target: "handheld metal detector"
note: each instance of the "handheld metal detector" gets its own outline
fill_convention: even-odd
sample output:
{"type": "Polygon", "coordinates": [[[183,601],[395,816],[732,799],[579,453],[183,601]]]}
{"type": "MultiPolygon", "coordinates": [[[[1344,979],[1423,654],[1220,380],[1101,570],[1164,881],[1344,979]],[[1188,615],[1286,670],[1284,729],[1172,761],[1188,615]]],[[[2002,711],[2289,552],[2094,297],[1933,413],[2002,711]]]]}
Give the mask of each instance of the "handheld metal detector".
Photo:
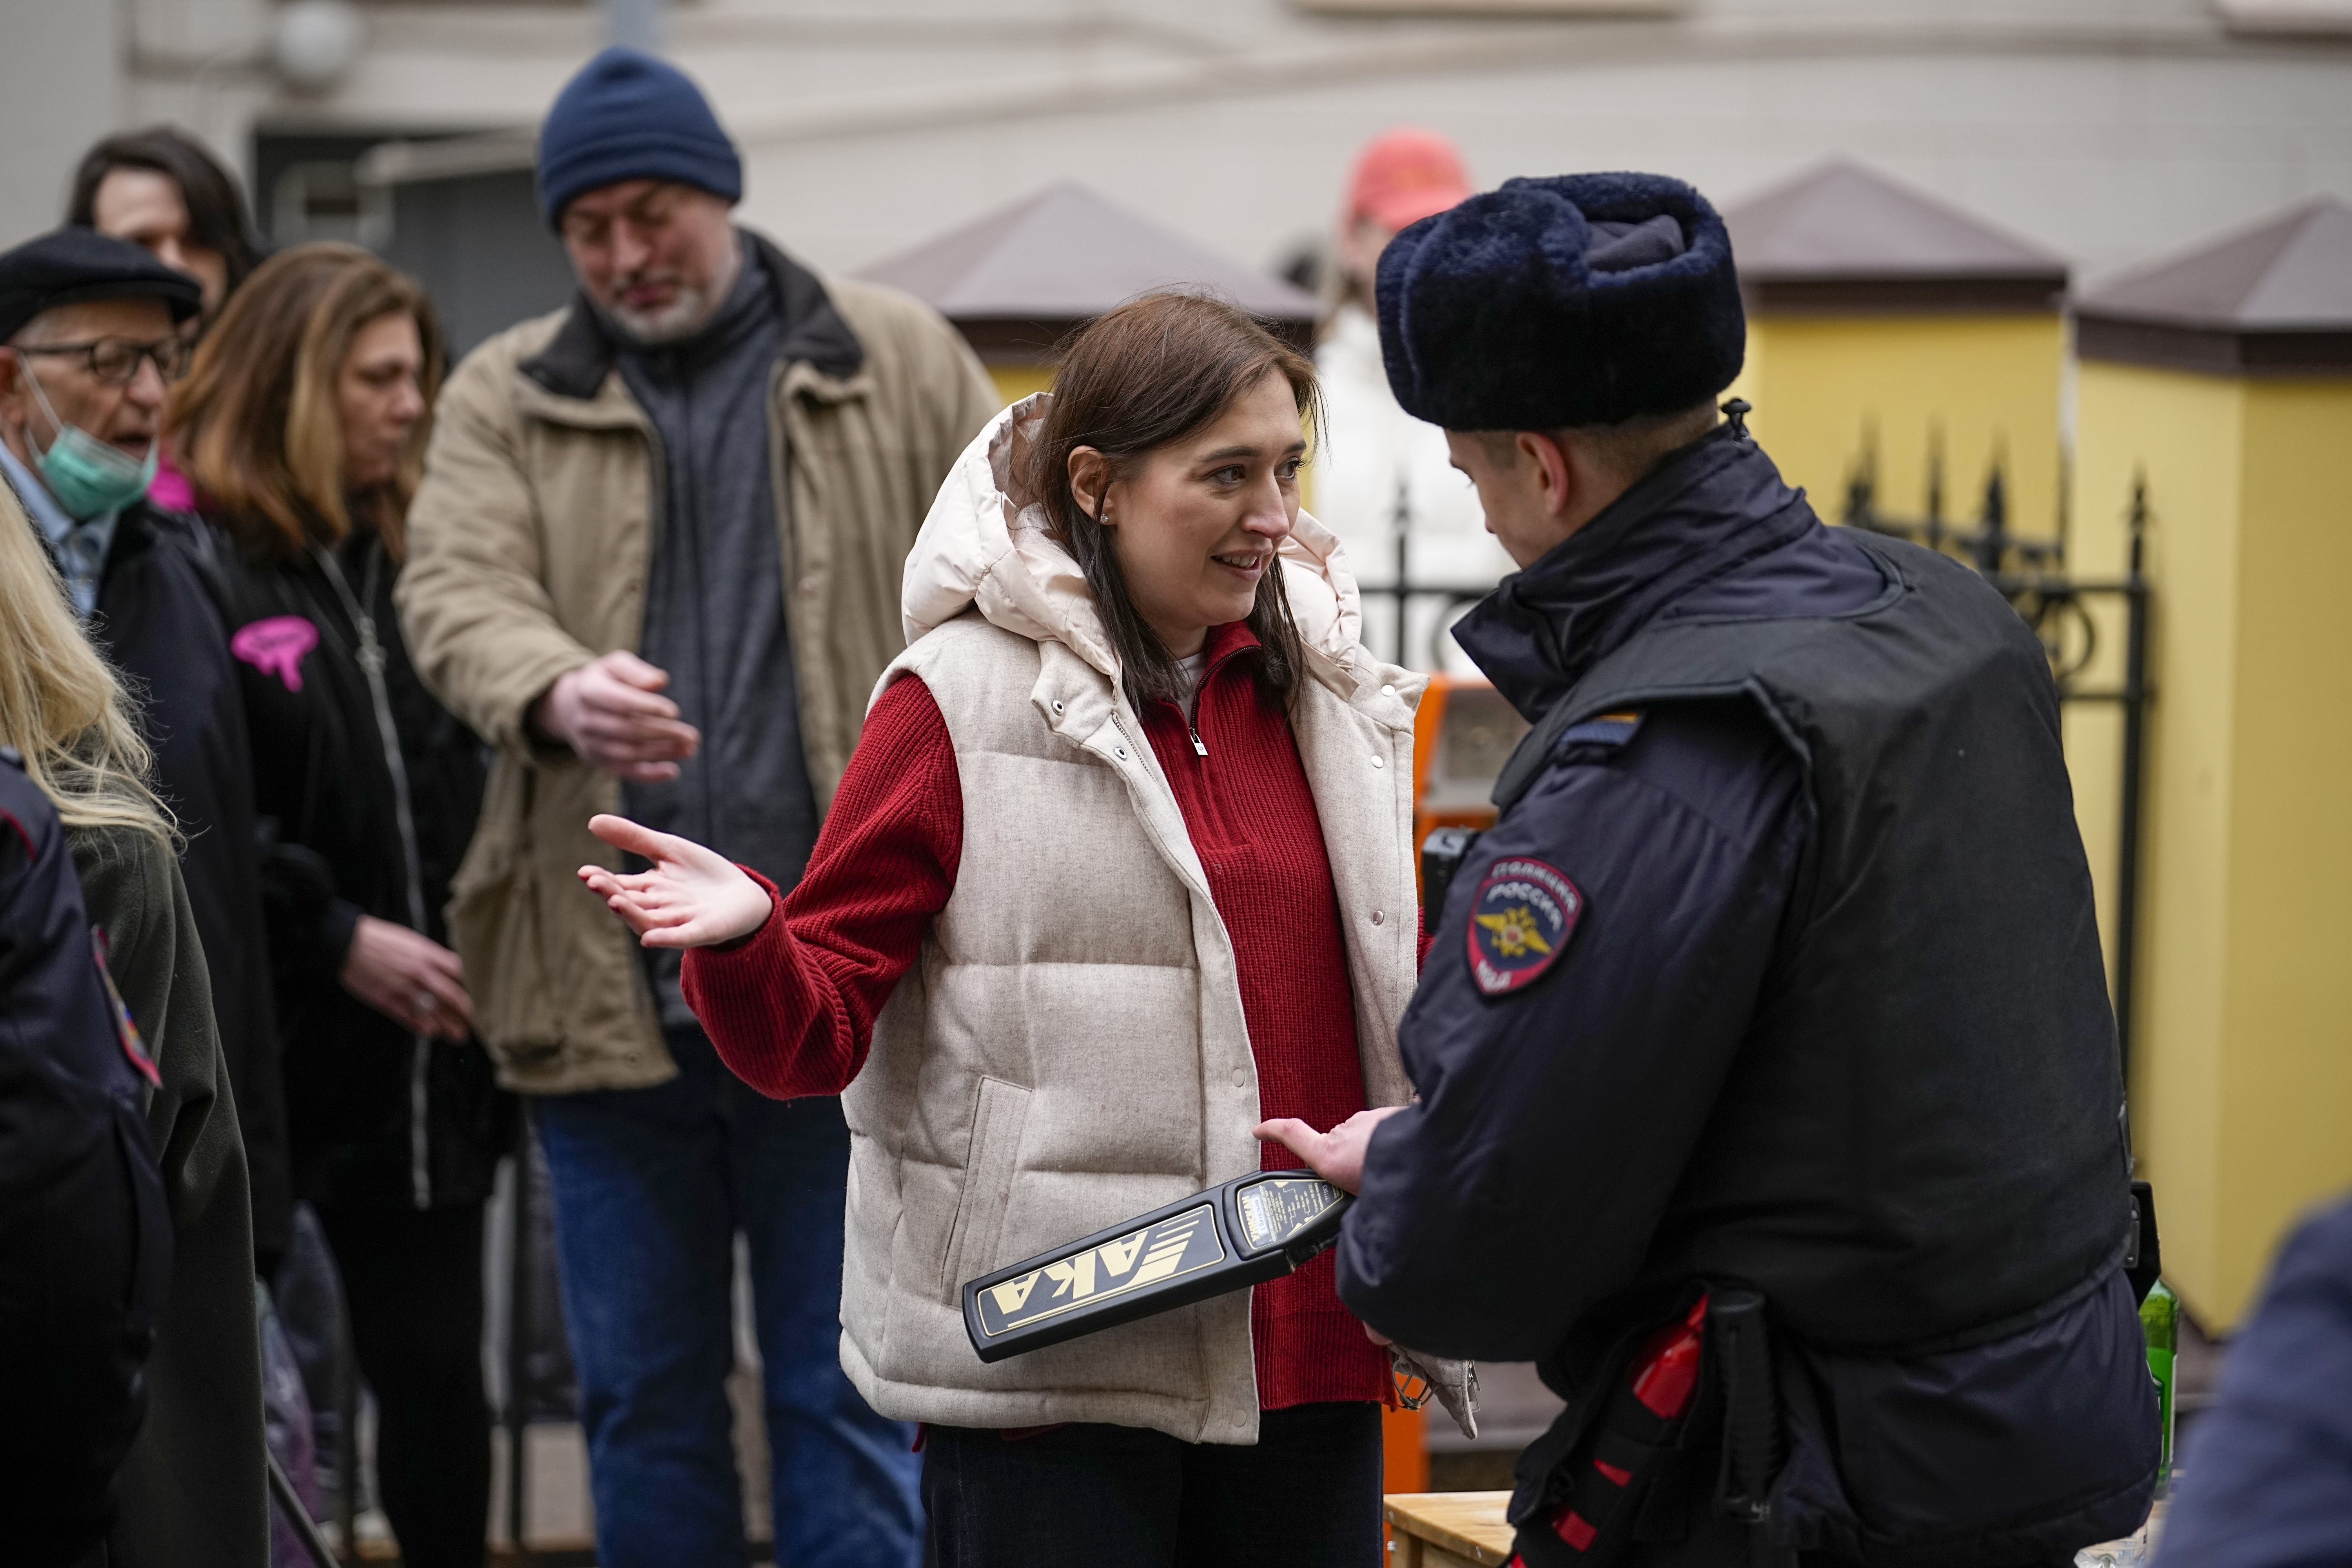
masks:
{"type": "Polygon", "coordinates": [[[967,1332],[982,1362],[992,1363],[1286,1275],[1335,1243],[1351,1196],[1308,1173],[1253,1173],[962,1285],[962,1309],[967,1332]]]}

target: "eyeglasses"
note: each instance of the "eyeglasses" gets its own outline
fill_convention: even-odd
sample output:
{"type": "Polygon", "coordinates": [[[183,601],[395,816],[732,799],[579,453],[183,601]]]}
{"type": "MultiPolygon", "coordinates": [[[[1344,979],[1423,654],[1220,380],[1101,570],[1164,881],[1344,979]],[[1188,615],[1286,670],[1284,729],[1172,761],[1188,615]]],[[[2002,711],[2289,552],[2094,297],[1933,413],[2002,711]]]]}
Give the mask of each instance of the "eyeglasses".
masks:
{"type": "Polygon", "coordinates": [[[106,385],[126,385],[136,378],[142,360],[152,361],[164,383],[175,382],[187,369],[194,349],[186,339],[173,336],[146,343],[124,338],[105,338],[86,342],[16,347],[19,354],[60,356],[80,355],[91,378],[106,385]]]}

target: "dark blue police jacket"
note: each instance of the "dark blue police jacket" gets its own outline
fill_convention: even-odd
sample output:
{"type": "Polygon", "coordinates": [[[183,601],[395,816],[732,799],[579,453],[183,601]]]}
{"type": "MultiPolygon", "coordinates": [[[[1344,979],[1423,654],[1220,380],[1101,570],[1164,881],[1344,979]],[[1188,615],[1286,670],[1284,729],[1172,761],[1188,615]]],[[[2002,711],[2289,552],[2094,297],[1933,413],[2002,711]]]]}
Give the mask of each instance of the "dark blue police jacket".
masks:
{"type": "Polygon", "coordinates": [[[2343,1203],[2308,1220],[2285,1245],[2257,1313],[2232,1342],[2215,1407],[2199,1418],[2158,1547],[2158,1568],[2305,1568],[2352,1563],[2352,1203],[2343,1203]]]}
{"type": "MultiPolygon", "coordinates": [[[[2131,1291],[2119,1271],[2130,1216],[2113,1024],[2046,661],[2033,635],[1976,574],[1938,554],[1823,525],[1746,435],[1727,426],[1682,451],[1465,617],[1454,635],[1535,729],[1496,790],[1503,813],[1454,878],[1400,1045],[1421,1101],[1377,1131],[1339,1253],[1339,1292],[1361,1319],[1406,1343],[1445,1355],[1538,1362],[1576,1423],[1591,1421],[1604,1354],[1696,1281],[1753,1285],[1771,1301],[1792,1459],[1776,1493],[1776,1528],[1801,1548],[1886,1564],[2038,1563],[2137,1527],[2153,1492],[2156,1416],[2131,1291]]],[[[1514,1519],[1542,1503],[1545,1477],[1523,1474],[1514,1519]]]]}

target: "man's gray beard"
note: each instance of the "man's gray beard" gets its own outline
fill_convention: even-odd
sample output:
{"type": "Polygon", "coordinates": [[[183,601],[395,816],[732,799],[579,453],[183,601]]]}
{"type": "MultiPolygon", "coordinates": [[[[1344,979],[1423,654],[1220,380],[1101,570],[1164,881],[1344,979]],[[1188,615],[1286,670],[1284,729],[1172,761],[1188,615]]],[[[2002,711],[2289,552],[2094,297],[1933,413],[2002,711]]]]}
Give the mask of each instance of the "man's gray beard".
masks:
{"type": "Polygon", "coordinates": [[[690,337],[705,324],[713,312],[715,302],[709,290],[683,286],[670,303],[656,311],[636,311],[618,303],[604,308],[602,312],[619,333],[639,347],[657,347],[690,337]]]}
{"type": "Polygon", "coordinates": [[[730,293],[742,270],[740,246],[730,248],[729,266],[705,288],[682,284],[671,303],[655,311],[637,311],[617,302],[597,308],[609,325],[636,346],[649,348],[673,343],[693,336],[706,325],[730,293]]]}

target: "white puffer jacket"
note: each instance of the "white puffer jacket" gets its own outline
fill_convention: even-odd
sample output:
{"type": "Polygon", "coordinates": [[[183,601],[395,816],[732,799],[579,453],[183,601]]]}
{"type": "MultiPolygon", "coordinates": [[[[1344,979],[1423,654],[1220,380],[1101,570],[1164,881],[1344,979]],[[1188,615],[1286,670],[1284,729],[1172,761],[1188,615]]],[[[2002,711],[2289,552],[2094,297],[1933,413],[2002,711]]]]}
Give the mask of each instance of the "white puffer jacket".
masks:
{"type": "MultiPolygon", "coordinates": [[[[918,675],[933,693],[954,742],[963,796],[963,850],[953,893],[877,1024],[870,1059],[843,1099],[853,1134],[843,1305],[843,1363],[867,1402],[886,1416],[980,1428],[1093,1421],[1154,1428],[1189,1441],[1255,1442],[1257,1413],[1247,1293],[1239,1293],[994,1364],[978,1361],[959,1312],[962,1281],[1259,1167],[1257,1079],[1229,941],[1173,794],[1120,687],[1117,660],[1078,565],[1045,531],[1043,510],[1013,493],[1014,458],[1047,406],[1042,395],[1004,412],[967,450],[939,494],[908,563],[903,602],[910,646],[882,679],[918,675]]],[[[1375,661],[1357,641],[1357,593],[1331,535],[1303,513],[1281,556],[1309,666],[1291,719],[1338,886],[1367,1104],[1400,1104],[1408,1097],[1395,1032],[1416,978],[1415,879],[1410,854],[1412,724],[1423,678],[1375,661]]]]}

